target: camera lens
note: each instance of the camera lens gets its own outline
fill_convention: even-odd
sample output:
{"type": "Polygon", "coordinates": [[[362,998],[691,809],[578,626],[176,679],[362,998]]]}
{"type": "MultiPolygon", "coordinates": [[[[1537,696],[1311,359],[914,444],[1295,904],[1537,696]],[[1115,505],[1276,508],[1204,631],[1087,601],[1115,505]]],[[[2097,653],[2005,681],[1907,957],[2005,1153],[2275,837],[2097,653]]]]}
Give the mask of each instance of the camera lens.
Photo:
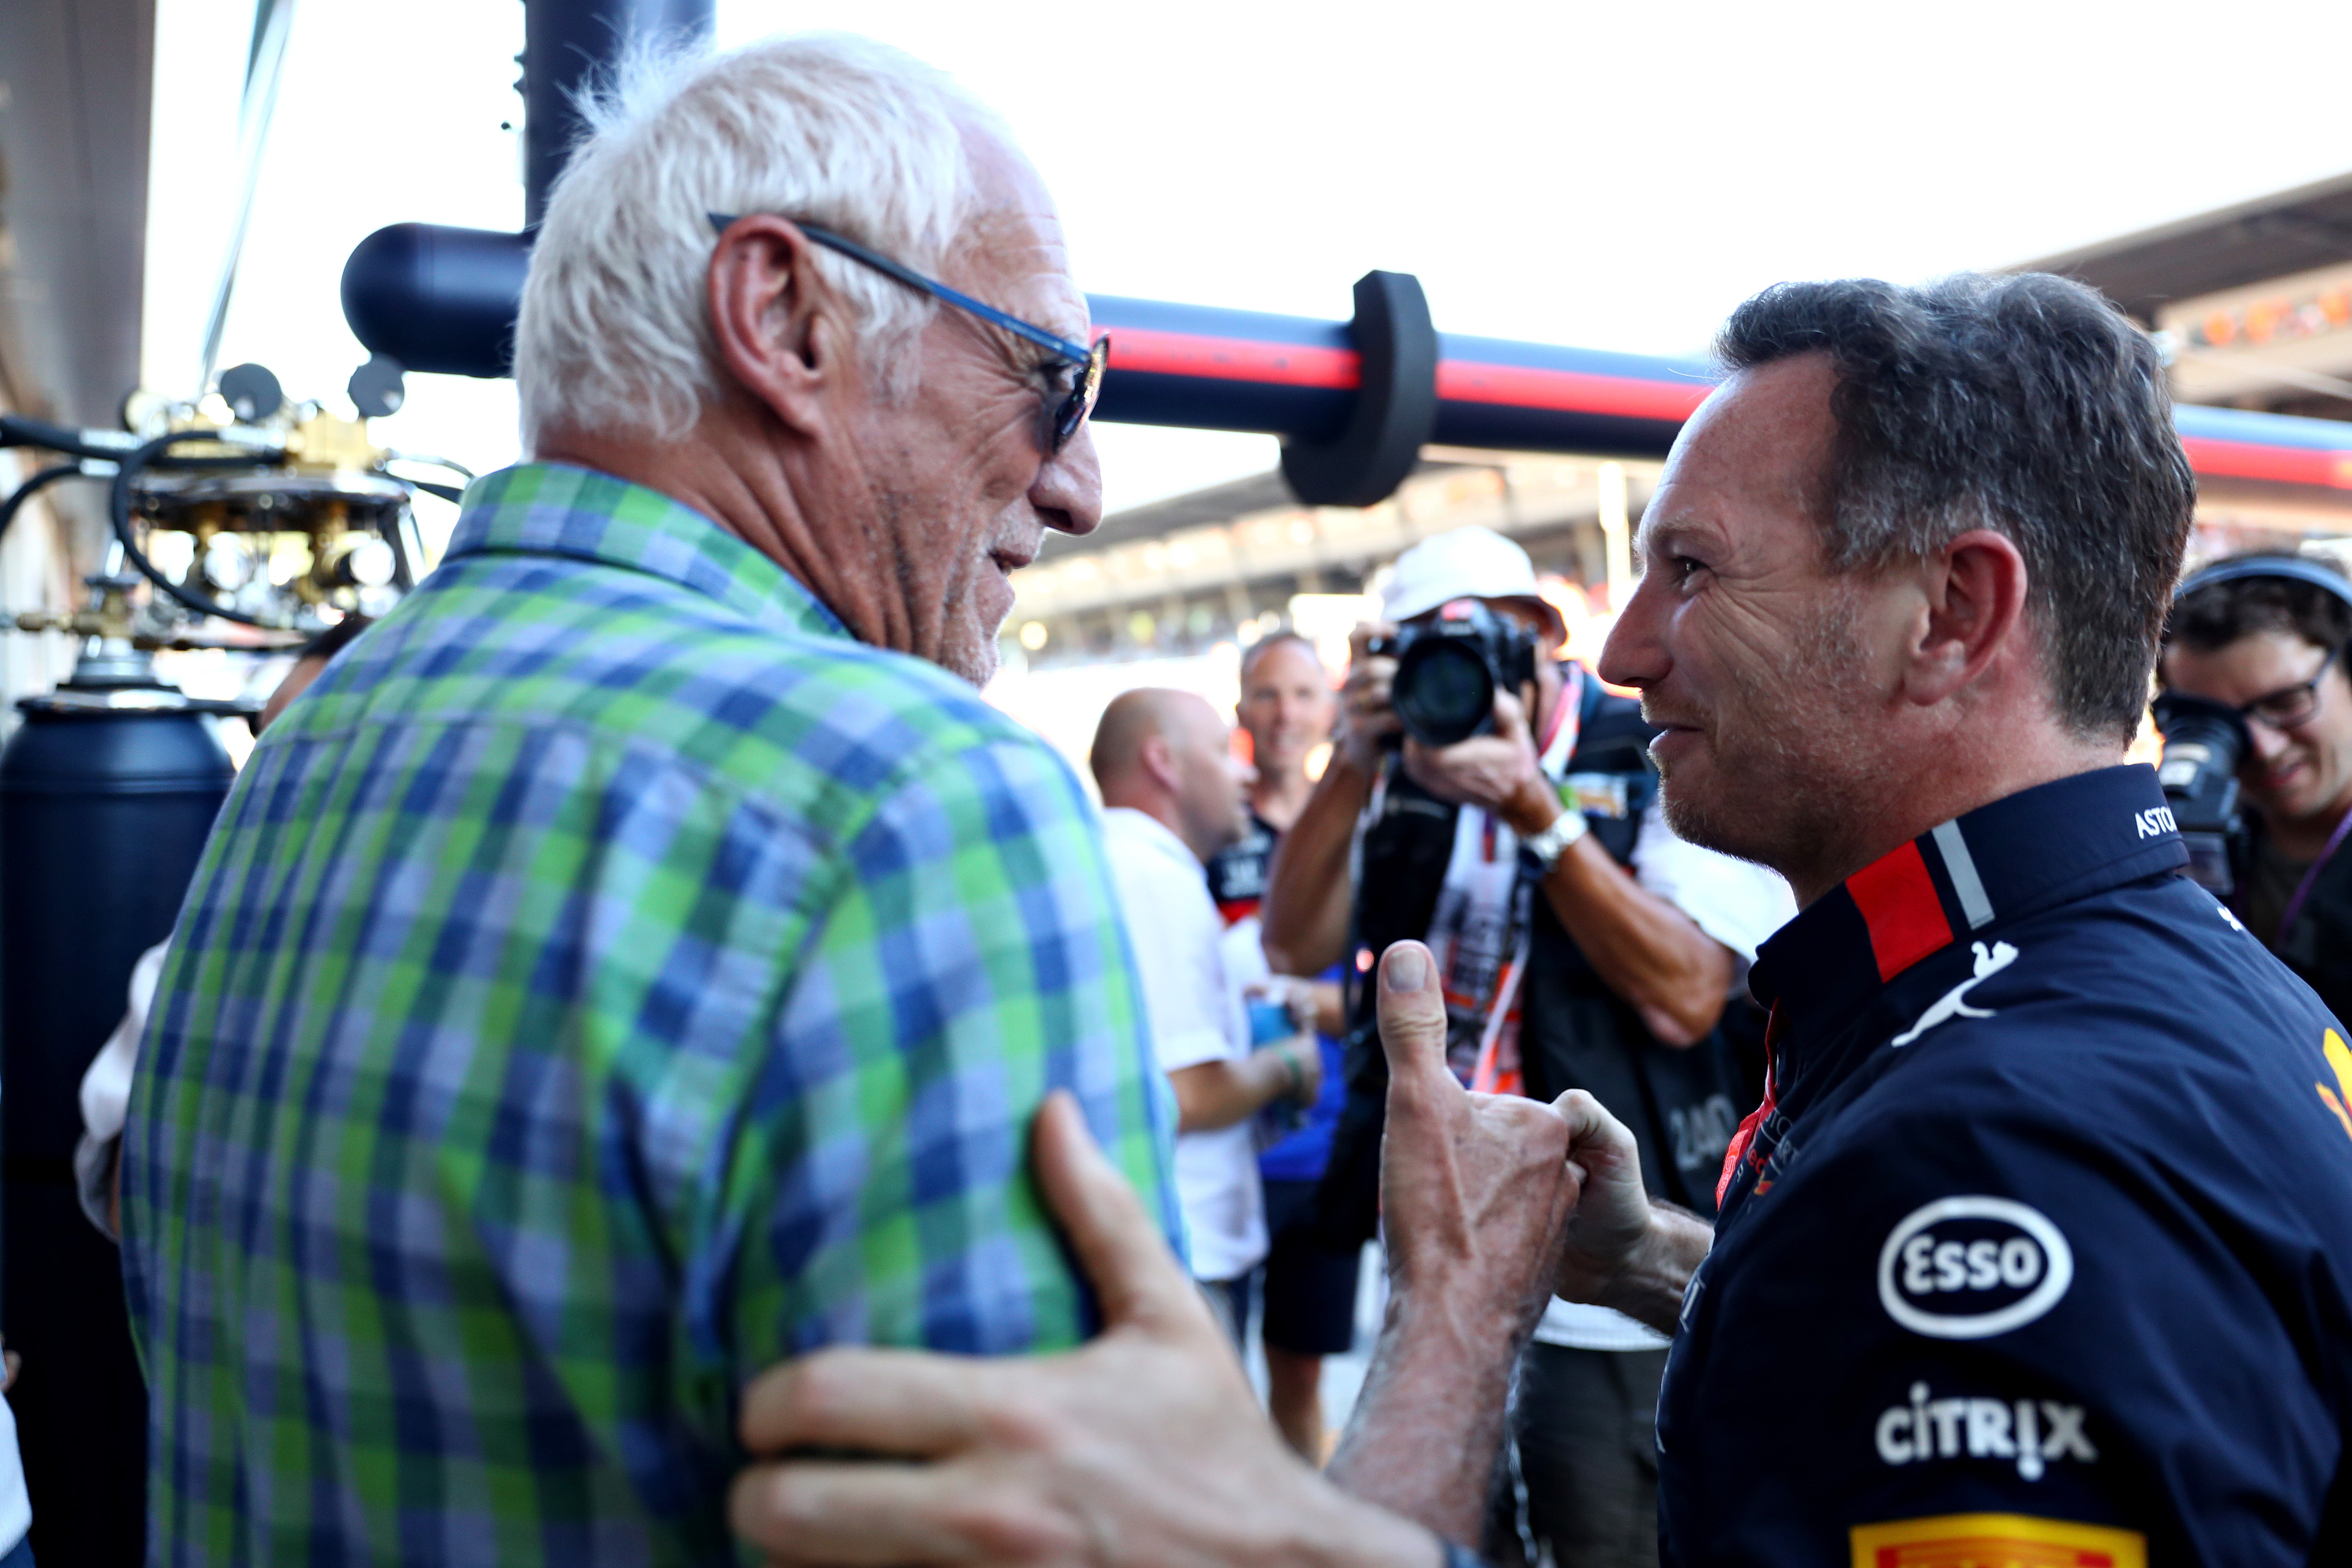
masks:
{"type": "Polygon", "coordinates": [[[1417,642],[1402,658],[1391,688],[1393,705],[1407,732],[1425,745],[1442,748],[1469,738],[1490,725],[1495,700],[1494,679],[1477,647],[1467,641],[1427,639],[1417,642]]]}
{"type": "Polygon", "coordinates": [[[2219,702],[2179,691],[2167,691],[2157,697],[2152,712],[2165,743],[2158,774],[2175,824],[2190,856],[2189,876],[2219,895],[2234,891],[2233,843],[2241,833],[2236,771],[2250,744],[2244,723],[2235,710],[2219,702]]]}
{"type": "Polygon", "coordinates": [[[2234,775],[2246,748],[2243,723],[2232,710],[2212,701],[2176,692],[2165,692],[2154,703],[2155,717],[2165,743],[2159,772],[2160,784],[2187,796],[2196,796],[2204,779],[2234,775]]]}

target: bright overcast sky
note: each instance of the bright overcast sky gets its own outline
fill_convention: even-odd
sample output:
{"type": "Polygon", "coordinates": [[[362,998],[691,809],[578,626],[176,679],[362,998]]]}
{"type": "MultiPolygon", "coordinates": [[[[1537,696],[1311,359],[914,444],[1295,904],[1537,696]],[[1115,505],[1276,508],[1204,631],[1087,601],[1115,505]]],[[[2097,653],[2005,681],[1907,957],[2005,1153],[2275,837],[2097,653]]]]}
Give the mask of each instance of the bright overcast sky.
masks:
{"type": "MultiPolygon", "coordinates": [[[[719,0],[722,44],[780,30],[846,27],[895,43],[950,71],[1005,115],[1061,202],[1081,283],[1090,290],[1324,317],[1345,315],[1352,279],[1374,266],[1418,274],[1440,329],[1648,353],[1693,351],[1742,296],[1780,279],[1870,273],[1903,280],[2026,259],[2352,169],[2341,73],[2352,51],[2352,4],[1869,4],[1339,5],[1261,0],[1036,8],[917,0],[719,0]]],[[[267,363],[296,396],[336,395],[362,353],[342,324],[336,289],[343,257],[373,228],[404,218],[504,228],[520,221],[513,82],[523,8],[510,0],[299,0],[286,82],[221,363],[267,363]]],[[[147,323],[148,378],[184,395],[219,249],[218,181],[230,160],[250,0],[159,0],[159,89],[147,323]]],[[[1107,498],[1113,508],[1271,466],[1268,438],[1104,427],[1107,498]]],[[[383,438],[485,468],[515,456],[511,391],[504,384],[412,377],[410,405],[383,438]]]]}

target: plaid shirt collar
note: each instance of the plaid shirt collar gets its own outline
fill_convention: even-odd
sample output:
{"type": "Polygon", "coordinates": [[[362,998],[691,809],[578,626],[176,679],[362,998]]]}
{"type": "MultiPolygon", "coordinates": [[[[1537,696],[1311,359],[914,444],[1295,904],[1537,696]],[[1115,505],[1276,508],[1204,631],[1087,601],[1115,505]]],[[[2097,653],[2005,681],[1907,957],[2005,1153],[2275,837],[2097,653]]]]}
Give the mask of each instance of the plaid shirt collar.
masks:
{"type": "Polygon", "coordinates": [[[553,463],[524,463],[482,477],[468,488],[445,557],[493,553],[545,554],[613,565],[657,575],[704,594],[768,629],[807,636],[853,637],[836,616],[783,568],[703,515],[657,490],[593,470],[553,463]]]}

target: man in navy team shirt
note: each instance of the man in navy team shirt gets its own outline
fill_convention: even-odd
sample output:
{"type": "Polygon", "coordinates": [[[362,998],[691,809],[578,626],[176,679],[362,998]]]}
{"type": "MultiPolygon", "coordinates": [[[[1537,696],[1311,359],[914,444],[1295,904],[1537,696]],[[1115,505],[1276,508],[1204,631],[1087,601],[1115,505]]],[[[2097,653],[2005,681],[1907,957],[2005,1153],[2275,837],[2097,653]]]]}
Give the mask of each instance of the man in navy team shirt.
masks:
{"type": "Polygon", "coordinates": [[[1014,1364],[831,1352],[772,1373],[751,1390],[744,1430],[755,1451],[845,1442],[900,1458],[860,1473],[812,1460],[758,1467],[737,1486],[737,1528],[803,1561],[1037,1563],[1436,1564],[1475,1536],[1516,1342],[1481,1311],[1530,1323],[1546,1293],[1614,1306],[1675,1335],[1657,1421],[1661,1553],[1669,1564],[2293,1568],[2352,1562],[2352,1046],[2314,994],[2196,883],[2153,770],[2122,762],[2142,711],[2195,500],[2154,346],[2080,284],[2030,274],[1903,289],[1872,281],[1779,285],[1739,308],[1719,343],[1728,377],[1682,431],[1641,524],[1645,575],[1613,631],[1600,673],[1643,690],[1671,821],[1686,837],[1782,871],[1803,908],[1758,954],[1750,987],[1771,1009],[1768,1092],[1730,1148],[1713,1227],[1651,1200],[1614,1110],[1571,1090],[1551,1107],[1463,1094],[1439,1059],[1444,1025],[1426,952],[1400,942],[1381,964],[1381,1030],[1391,1073],[1381,1190],[1393,1292],[1365,1394],[1326,1481],[1278,1462],[1231,1378],[1210,1375],[1214,1341],[1142,1211],[1101,1163],[1048,1139],[1034,1166],[1107,1303],[1106,1332],[1070,1355],[1014,1364]],[[1434,1534],[1370,1549],[1323,1544],[1402,1514],[1434,1534]]]}

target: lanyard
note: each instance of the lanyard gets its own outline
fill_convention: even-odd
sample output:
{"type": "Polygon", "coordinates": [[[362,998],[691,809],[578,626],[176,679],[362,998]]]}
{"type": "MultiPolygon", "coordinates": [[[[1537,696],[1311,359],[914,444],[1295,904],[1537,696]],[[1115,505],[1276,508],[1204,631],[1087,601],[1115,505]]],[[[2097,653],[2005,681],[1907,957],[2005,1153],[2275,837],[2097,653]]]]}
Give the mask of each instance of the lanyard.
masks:
{"type": "Polygon", "coordinates": [[[1574,752],[1580,733],[1584,676],[1581,666],[1570,660],[1565,664],[1563,689],[1547,732],[1538,743],[1540,770],[1556,784],[1574,752]]]}
{"type": "Polygon", "coordinates": [[[2319,855],[2306,870],[2284,909],[2277,931],[2277,940],[2283,944],[2322,871],[2352,828],[2352,811],[2347,811],[2334,829],[2319,855]]]}
{"type": "MultiPolygon", "coordinates": [[[[1516,1067],[1505,1067],[1502,1058],[1503,1036],[1515,1008],[1530,947],[1530,931],[1521,931],[1512,956],[1503,969],[1490,1004],[1469,1089],[1478,1093],[1524,1093],[1522,1076],[1516,1067]]],[[[1556,788],[1579,740],[1584,675],[1580,666],[1570,661],[1565,668],[1564,689],[1545,734],[1538,742],[1539,769],[1556,788]]]]}

